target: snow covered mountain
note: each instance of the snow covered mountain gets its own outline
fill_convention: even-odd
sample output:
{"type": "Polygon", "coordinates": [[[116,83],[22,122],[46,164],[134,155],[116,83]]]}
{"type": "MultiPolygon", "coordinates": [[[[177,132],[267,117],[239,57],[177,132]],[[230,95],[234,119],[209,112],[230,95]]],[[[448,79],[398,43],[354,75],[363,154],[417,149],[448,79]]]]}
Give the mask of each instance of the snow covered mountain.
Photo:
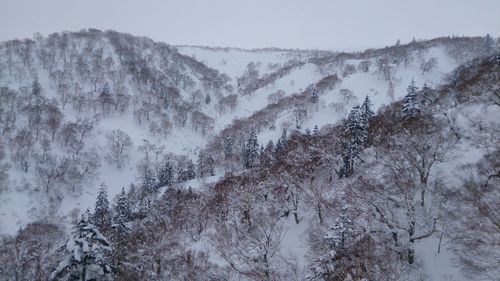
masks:
{"type": "MultiPolygon", "coordinates": [[[[132,206],[127,228],[140,243],[133,244],[144,267],[151,266],[152,271],[125,266],[121,271],[123,280],[182,280],[293,280],[323,278],[327,280],[359,280],[364,276],[385,276],[389,280],[416,280],[418,273],[423,280],[461,280],[462,273],[450,262],[464,250],[457,246],[436,256],[434,243],[442,244],[444,235],[452,244],[452,229],[457,232],[463,225],[448,222],[450,208],[438,207],[453,190],[443,187],[462,184],[455,174],[462,168],[493,158],[491,167],[498,168],[498,109],[499,74],[494,40],[489,37],[440,38],[354,53],[308,50],[261,49],[251,50],[171,45],[121,33],[91,29],[78,32],[56,33],[43,37],[0,43],[0,234],[11,235],[32,222],[59,223],[63,227],[69,226],[87,209],[94,210],[97,194],[104,189],[111,198],[127,195],[132,206]],[[342,272],[344,279],[333,279],[335,269],[354,267],[345,257],[364,247],[374,247],[370,254],[377,272],[342,272]],[[380,251],[392,251],[425,269],[418,272],[403,263],[391,267],[380,260],[380,251]],[[157,244],[137,231],[142,229],[151,234],[159,229],[173,236],[157,244]],[[158,257],[165,251],[176,251],[183,270],[158,257]],[[361,144],[353,145],[353,132],[341,133],[352,125],[366,131],[361,144]],[[360,125],[354,122],[360,107],[377,113],[360,125]],[[398,113],[401,106],[411,106],[415,116],[405,117],[398,113]],[[395,239],[393,246],[381,247],[376,244],[386,242],[395,239]],[[336,250],[325,248],[329,240],[336,250]],[[208,276],[195,275],[206,269],[208,276]],[[418,102],[411,103],[412,91],[418,102]],[[413,184],[415,190],[402,192],[413,184]],[[394,188],[377,189],[382,185],[394,188]]],[[[116,259],[130,264],[134,254],[121,252],[116,259]]],[[[100,229],[121,244],[113,233],[110,226],[100,229]]],[[[498,191],[488,204],[498,203],[498,191]]],[[[0,276],[11,276],[7,269],[0,276]]]]}

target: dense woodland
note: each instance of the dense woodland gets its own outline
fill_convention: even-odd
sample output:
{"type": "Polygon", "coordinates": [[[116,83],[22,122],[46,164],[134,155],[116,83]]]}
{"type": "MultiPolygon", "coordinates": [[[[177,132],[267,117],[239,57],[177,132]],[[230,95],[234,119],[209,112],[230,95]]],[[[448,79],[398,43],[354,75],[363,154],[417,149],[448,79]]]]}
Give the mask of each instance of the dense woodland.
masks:
{"type": "MultiPolygon", "coordinates": [[[[286,63],[268,66],[269,72],[261,75],[255,63],[250,63],[237,81],[166,44],[121,33],[92,29],[0,43],[0,81],[11,81],[0,88],[0,194],[15,191],[26,192],[46,202],[44,208],[15,234],[0,236],[0,280],[429,280],[415,246],[428,239],[438,241],[437,253],[448,248],[454,255],[454,263],[469,280],[497,280],[500,275],[500,156],[498,119],[500,106],[500,54],[492,37],[462,37],[417,41],[356,53],[340,53],[313,51],[291,51],[286,63]],[[439,45],[460,64],[441,85],[419,86],[412,81],[400,98],[375,110],[370,95],[356,101],[350,89],[336,89],[341,80],[354,74],[371,72],[390,85],[396,84],[395,69],[414,63],[420,53],[439,45]],[[317,66],[318,79],[294,94],[279,90],[268,95],[268,105],[217,130],[218,117],[234,112],[242,98],[271,85],[307,63],[317,66]],[[308,129],[303,126],[321,106],[319,100],[335,89],[347,103],[328,105],[346,113],[342,121],[308,129]],[[106,184],[95,181],[104,165],[120,170],[133,162],[138,177],[115,196],[109,196],[106,184]],[[93,208],[65,214],[71,225],[54,219],[66,195],[83,193],[89,185],[100,186],[93,208]],[[174,130],[189,129],[208,142],[193,155],[169,152],[167,140],[174,130]],[[97,129],[106,120],[127,115],[152,137],[136,144],[120,126],[104,132],[97,129]],[[297,228],[303,228],[304,261],[285,253],[283,244],[297,242],[289,238],[297,228]],[[270,128],[281,133],[278,139],[261,142],[259,133],[270,128]],[[197,188],[190,188],[190,181],[219,176],[197,188]],[[288,113],[287,126],[280,126],[274,121],[288,113]],[[477,155],[477,161],[464,161],[466,153],[477,155]],[[95,135],[102,135],[103,141],[94,146],[95,135]]],[[[420,57],[418,72],[423,74],[435,68],[438,59],[420,57]]],[[[390,86],[387,95],[395,98],[390,86]]]]}

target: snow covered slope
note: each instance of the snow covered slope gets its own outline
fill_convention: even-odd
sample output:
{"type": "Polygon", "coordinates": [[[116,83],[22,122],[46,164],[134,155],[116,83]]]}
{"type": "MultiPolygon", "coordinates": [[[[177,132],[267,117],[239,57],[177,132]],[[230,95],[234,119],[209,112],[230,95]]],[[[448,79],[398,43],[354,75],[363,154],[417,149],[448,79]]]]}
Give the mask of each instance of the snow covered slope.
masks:
{"type": "MultiPolygon", "coordinates": [[[[18,113],[14,122],[8,123],[8,108],[4,106],[3,144],[6,148],[5,163],[16,154],[27,159],[17,159],[5,170],[9,177],[4,181],[0,209],[1,233],[12,233],[27,222],[47,214],[64,216],[75,208],[82,210],[91,207],[99,185],[105,182],[112,197],[133,182],[141,182],[145,172],[136,167],[147,157],[152,170],[165,158],[172,159],[172,154],[184,155],[195,161],[199,150],[216,139],[222,130],[234,127],[234,121],[249,118],[249,126],[257,126],[251,117],[295,93],[301,93],[325,77],[337,75],[338,81],[321,92],[315,109],[306,108],[306,113],[300,115],[294,106],[279,111],[269,127],[258,129],[259,143],[278,139],[282,129],[306,129],[333,123],[345,117],[350,108],[370,96],[376,108],[401,98],[413,78],[419,87],[425,83],[431,86],[439,84],[453,68],[471,55],[459,56],[455,54],[456,45],[444,39],[354,54],[309,51],[213,49],[197,47],[179,47],[177,52],[173,47],[146,39],[109,31],[88,30],[76,33],[53,34],[48,37],[5,42],[0,47],[1,85],[15,97],[16,110],[21,110],[25,103],[30,104],[31,87],[35,79],[39,81],[44,99],[43,104],[52,104],[61,111],[63,117],[55,127],[55,139],[50,138],[49,120],[44,120],[38,125],[18,113]],[[108,147],[105,134],[118,128],[130,136],[132,144],[127,150],[127,160],[120,169],[104,160],[108,147]],[[74,165],[80,181],[72,182],[68,171],[60,172],[66,174],[47,178],[45,165],[57,165],[76,157],[96,157],[102,159],[93,167],[80,167],[83,160],[79,159],[74,165]],[[14,148],[15,138],[22,128],[40,131],[35,140],[29,138],[26,146],[14,148]],[[86,123],[90,124],[90,130],[65,134],[72,124],[86,123]],[[147,141],[150,149],[156,149],[155,162],[138,149],[147,141]],[[102,93],[106,86],[112,92],[108,102],[102,93]],[[29,167],[25,173],[19,163],[24,160],[29,167]],[[37,155],[42,147],[47,151],[45,155],[37,155]],[[51,185],[52,195],[44,185],[51,185]],[[68,138],[75,138],[74,143],[68,143],[68,138]],[[21,155],[24,148],[28,151],[26,156],[21,155]],[[85,170],[93,176],[85,178],[85,170]],[[233,95],[233,100],[223,99],[233,95]],[[22,200],[25,204],[16,204],[22,200]]],[[[238,133],[247,134],[248,126],[238,133]]],[[[177,167],[179,174],[185,162],[177,167]]],[[[467,43],[474,47],[478,40],[467,43]]],[[[32,109],[25,108],[27,114],[32,109]]]]}

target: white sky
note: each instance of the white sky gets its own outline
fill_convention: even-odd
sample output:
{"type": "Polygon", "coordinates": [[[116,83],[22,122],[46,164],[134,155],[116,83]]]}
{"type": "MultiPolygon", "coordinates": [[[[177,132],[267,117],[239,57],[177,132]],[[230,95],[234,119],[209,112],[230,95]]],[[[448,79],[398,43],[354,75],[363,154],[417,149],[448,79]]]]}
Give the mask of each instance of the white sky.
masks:
{"type": "Polygon", "coordinates": [[[0,0],[0,41],[30,37],[37,31],[44,35],[60,31],[75,31],[85,28],[111,29],[148,37],[171,44],[184,44],[218,46],[233,46],[249,48],[272,46],[290,48],[309,48],[332,49],[368,47],[377,47],[394,44],[397,39],[408,43],[412,38],[425,39],[450,35],[484,35],[488,33],[496,37],[500,36],[500,0],[356,0],[177,0],[141,0],[0,0]]]}

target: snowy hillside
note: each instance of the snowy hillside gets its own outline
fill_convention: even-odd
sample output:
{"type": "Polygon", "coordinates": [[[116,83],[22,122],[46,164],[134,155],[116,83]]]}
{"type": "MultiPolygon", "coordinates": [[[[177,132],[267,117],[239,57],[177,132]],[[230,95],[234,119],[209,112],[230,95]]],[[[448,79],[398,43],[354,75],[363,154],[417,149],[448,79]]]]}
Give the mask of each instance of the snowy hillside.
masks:
{"type": "MultiPolygon", "coordinates": [[[[361,276],[386,276],[388,280],[468,280],[454,261],[464,249],[451,243],[463,225],[448,221],[453,204],[442,198],[464,182],[456,177],[466,165],[481,177],[484,169],[497,169],[499,113],[498,101],[498,59],[489,38],[440,38],[354,53],[270,49],[254,50],[184,46],[177,47],[112,31],[86,30],[0,43],[0,234],[7,238],[33,222],[58,223],[62,229],[71,226],[85,210],[94,211],[97,194],[105,190],[113,206],[126,197],[131,206],[123,227],[131,238],[114,233],[117,223],[98,226],[119,247],[132,247],[135,253],[121,252],[114,258],[127,265],[120,271],[134,280],[199,280],[192,276],[206,270],[210,280],[318,280],[340,274],[333,269],[355,267],[349,257],[369,247],[364,266],[376,268],[371,272],[342,272],[344,280],[361,280],[361,276]],[[379,253],[383,252],[392,259],[410,261],[387,265],[379,253]],[[175,262],[158,258],[164,251],[175,252],[175,262]],[[321,244],[322,238],[336,245],[336,251],[321,244]],[[487,168],[473,166],[492,156],[487,168]],[[153,270],[130,264],[140,259],[153,270]],[[446,242],[438,257],[433,249],[446,242]],[[168,239],[155,237],[158,228],[168,239]],[[349,130],[363,130],[362,137],[349,130]]],[[[55,258],[46,260],[53,267],[55,258]]],[[[11,274],[0,270],[0,276],[11,274]]]]}

